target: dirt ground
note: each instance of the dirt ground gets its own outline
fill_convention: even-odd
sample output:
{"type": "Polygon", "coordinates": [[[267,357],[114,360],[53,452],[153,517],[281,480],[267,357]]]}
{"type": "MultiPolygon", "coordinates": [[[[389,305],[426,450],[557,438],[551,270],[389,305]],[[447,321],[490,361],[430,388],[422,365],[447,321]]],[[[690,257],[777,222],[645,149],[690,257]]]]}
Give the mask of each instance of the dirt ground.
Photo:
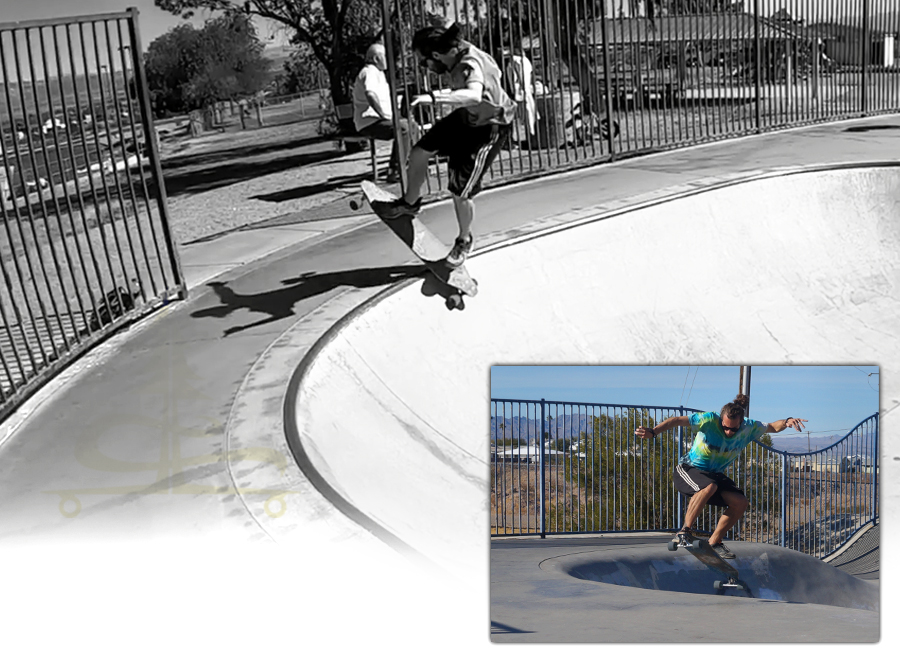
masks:
{"type": "MultiPolygon", "coordinates": [[[[297,221],[351,215],[346,199],[371,172],[368,151],[347,155],[333,139],[317,135],[317,120],[250,130],[235,133],[211,133],[195,138],[187,138],[160,142],[160,148],[171,223],[176,239],[183,244],[284,215],[298,214],[297,221]]],[[[379,143],[379,167],[385,166],[390,147],[390,143],[379,143]]]]}

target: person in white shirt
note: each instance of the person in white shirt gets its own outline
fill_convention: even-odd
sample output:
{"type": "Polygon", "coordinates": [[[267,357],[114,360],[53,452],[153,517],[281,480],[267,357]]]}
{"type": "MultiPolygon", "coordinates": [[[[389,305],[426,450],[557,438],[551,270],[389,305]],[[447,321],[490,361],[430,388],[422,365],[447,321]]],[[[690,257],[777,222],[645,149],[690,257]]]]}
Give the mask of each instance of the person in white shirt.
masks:
{"type": "Polygon", "coordinates": [[[539,117],[535,100],[535,85],[533,79],[533,67],[529,58],[522,53],[511,55],[510,62],[507,68],[507,73],[512,99],[518,103],[520,108],[524,107],[525,119],[529,134],[534,135],[536,130],[536,121],[539,117]]]}
{"type": "Polygon", "coordinates": [[[380,44],[372,44],[366,54],[366,63],[359,73],[354,83],[352,95],[355,128],[360,135],[376,139],[393,141],[389,167],[388,182],[398,181],[400,168],[398,140],[403,142],[403,154],[409,155],[409,123],[405,118],[398,118],[399,135],[395,135],[392,111],[391,92],[385,73],[387,62],[384,46],[380,44]]]}

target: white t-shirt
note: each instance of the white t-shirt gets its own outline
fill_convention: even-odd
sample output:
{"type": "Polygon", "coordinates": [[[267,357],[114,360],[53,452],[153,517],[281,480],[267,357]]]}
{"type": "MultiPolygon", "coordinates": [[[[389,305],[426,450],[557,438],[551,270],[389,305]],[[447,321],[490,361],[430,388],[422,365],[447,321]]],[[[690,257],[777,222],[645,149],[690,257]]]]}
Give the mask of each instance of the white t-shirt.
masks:
{"type": "Polygon", "coordinates": [[[367,91],[375,94],[387,119],[391,119],[392,115],[390,89],[385,74],[373,64],[366,64],[357,76],[353,88],[354,123],[357,131],[381,119],[380,115],[370,106],[367,96],[367,91]]]}

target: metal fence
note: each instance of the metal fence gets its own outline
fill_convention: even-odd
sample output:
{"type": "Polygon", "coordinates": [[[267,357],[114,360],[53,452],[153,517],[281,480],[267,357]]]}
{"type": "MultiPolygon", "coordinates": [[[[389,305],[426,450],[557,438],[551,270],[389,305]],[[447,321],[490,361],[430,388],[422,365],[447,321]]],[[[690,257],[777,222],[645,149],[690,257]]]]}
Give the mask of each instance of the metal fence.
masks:
{"type": "MultiPolygon", "coordinates": [[[[654,425],[672,416],[688,416],[700,409],[491,399],[491,535],[539,535],[617,532],[675,531],[682,526],[687,501],[673,486],[672,476],[680,457],[689,450],[696,430],[676,427],[647,442],[633,435],[639,425],[654,425]]],[[[741,487],[751,504],[743,519],[728,534],[729,539],[771,543],[823,558],[848,540],[854,532],[878,516],[878,417],[876,413],[828,448],[804,453],[789,453],[754,441],[725,472],[741,487]]],[[[713,531],[717,518],[716,509],[707,506],[695,526],[702,531],[713,531]]]]}
{"type": "Polygon", "coordinates": [[[6,415],[62,368],[123,325],[171,299],[185,296],[184,284],[168,221],[161,168],[153,131],[136,10],[120,13],[0,24],[0,189],[2,221],[0,244],[0,419],[6,415]]]}
{"type": "MultiPolygon", "coordinates": [[[[387,44],[393,84],[406,97],[449,85],[443,78],[422,72],[410,51],[411,37],[417,28],[451,19],[462,25],[464,38],[493,56],[503,70],[506,88],[519,103],[519,114],[509,146],[495,163],[485,183],[509,181],[541,173],[610,160],[618,156],[677,147],[793,126],[900,110],[900,53],[897,49],[898,12],[890,0],[756,0],[743,3],[657,1],[654,17],[647,17],[647,3],[612,0],[385,0],[385,15],[390,14],[387,44]]],[[[435,163],[430,172],[428,191],[438,192],[446,181],[443,166],[435,163]]],[[[412,113],[421,130],[435,121],[435,114],[420,108],[412,113]]]]}

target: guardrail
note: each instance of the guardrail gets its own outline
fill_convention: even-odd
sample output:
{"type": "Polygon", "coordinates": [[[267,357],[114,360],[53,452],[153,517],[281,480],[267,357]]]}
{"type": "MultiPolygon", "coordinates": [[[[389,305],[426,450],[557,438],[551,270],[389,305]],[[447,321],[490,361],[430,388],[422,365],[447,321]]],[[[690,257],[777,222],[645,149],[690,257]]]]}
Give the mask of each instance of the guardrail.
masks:
{"type": "MultiPolygon", "coordinates": [[[[505,182],[615,159],[620,156],[656,151],[782,128],[900,110],[900,50],[896,26],[885,0],[862,0],[852,8],[823,0],[756,0],[751,3],[722,3],[720,11],[694,3],[571,2],[567,0],[486,0],[480,3],[444,3],[438,17],[427,0],[385,0],[383,22],[391,38],[386,41],[394,90],[407,97],[450,85],[444,77],[425,73],[411,53],[411,35],[419,28],[442,20],[459,22],[465,39],[494,57],[503,72],[503,82],[520,107],[510,144],[495,162],[485,184],[505,182]],[[651,3],[657,10],[652,19],[646,12],[651,3]]],[[[429,192],[440,193],[446,180],[445,164],[434,162],[427,182],[429,192]]],[[[420,125],[434,122],[432,109],[420,107],[411,114],[420,125]]]]}
{"type": "Polygon", "coordinates": [[[170,300],[186,295],[174,240],[170,232],[162,174],[151,117],[136,10],[120,13],[0,24],[0,74],[4,82],[0,98],[0,266],[0,419],[5,417],[26,398],[84,352],[126,324],[170,300]]]}
{"type": "MultiPolygon", "coordinates": [[[[695,432],[689,428],[674,428],[647,442],[634,436],[634,428],[701,411],[689,408],[491,399],[491,532],[492,536],[661,531],[676,531],[682,524],[687,501],[673,486],[672,475],[680,457],[690,448],[695,432]]],[[[823,558],[849,539],[861,527],[878,517],[878,414],[874,414],[830,447],[807,453],[790,453],[756,442],[747,447],[726,472],[743,490],[751,504],[742,521],[728,534],[728,538],[781,545],[823,558]]],[[[712,531],[718,515],[714,508],[707,507],[696,525],[702,531],[712,531]]]]}

